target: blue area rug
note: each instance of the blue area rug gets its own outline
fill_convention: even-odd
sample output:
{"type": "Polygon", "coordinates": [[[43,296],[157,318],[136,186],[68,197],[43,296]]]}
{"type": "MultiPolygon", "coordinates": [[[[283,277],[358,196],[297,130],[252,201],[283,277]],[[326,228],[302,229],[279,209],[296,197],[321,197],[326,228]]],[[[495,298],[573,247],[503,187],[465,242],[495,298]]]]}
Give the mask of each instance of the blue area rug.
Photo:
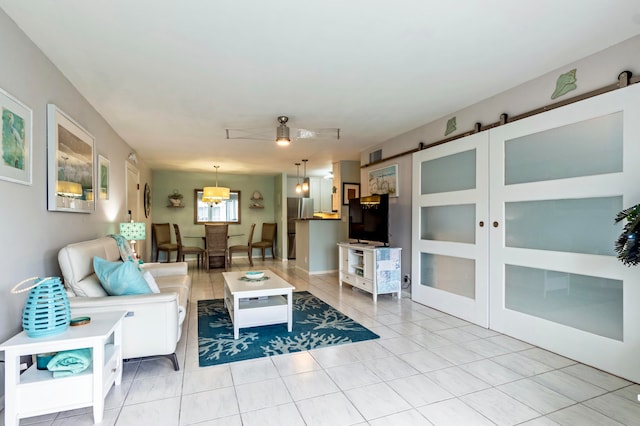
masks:
{"type": "Polygon", "coordinates": [[[287,323],[273,325],[240,329],[239,339],[233,339],[233,326],[222,299],[198,301],[198,329],[199,365],[202,367],[256,358],[307,350],[334,345],[362,341],[380,337],[308,292],[293,292],[293,324],[292,333],[287,332],[287,323]]]}

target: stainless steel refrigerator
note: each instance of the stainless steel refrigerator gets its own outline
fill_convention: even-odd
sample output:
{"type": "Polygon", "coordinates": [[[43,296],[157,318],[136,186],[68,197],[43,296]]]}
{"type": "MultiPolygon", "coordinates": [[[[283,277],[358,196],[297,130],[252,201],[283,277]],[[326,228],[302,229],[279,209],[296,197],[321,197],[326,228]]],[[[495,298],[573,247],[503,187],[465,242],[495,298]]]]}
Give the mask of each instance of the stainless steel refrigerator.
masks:
{"type": "Polygon", "coordinates": [[[291,197],[287,199],[287,223],[288,245],[288,259],[296,259],[295,244],[295,219],[313,218],[314,209],[313,208],[313,198],[305,198],[291,197]]]}

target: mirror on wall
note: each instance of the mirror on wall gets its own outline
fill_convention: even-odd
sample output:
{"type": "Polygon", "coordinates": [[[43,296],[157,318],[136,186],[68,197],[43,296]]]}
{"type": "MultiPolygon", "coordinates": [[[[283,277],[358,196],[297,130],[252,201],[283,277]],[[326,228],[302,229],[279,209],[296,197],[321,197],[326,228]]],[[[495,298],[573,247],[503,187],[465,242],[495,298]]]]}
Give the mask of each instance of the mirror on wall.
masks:
{"type": "Polygon", "coordinates": [[[224,201],[217,204],[209,204],[202,201],[203,189],[194,189],[194,224],[215,223],[240,224],[241,211],[240,204],[240,191],[234,190],[230,190],[230,199],[224,201]]]}

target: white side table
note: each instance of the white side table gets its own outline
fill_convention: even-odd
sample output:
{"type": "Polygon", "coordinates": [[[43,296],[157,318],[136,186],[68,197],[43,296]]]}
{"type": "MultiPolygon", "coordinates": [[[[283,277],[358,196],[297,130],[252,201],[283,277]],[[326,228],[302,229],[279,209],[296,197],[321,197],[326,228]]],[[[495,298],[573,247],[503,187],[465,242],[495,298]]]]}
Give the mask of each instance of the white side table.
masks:
{"type": "Polygon", "coordinates": [[[93,406],[94,423],[102,422],[104,409],[104,399],[113,384],[120,385],[122,376],[122,350],[121,345],[122,321],[125,311],[90,314],[91,322],[85,325],[70,327],[64,332],[53,336],[34,338],[28,337],[24,331],[18,334],[0,345],[0,350],[5,351],[5,426],[19,425],[19,419],[89,406],[93,406]],[[53,373],[47,370],[37,370],[36,362],[21,375],[19,369],[20,356],[75,349],[92,348],[92,365],[82,373],[62,378],[53,378],[53,373]]]}

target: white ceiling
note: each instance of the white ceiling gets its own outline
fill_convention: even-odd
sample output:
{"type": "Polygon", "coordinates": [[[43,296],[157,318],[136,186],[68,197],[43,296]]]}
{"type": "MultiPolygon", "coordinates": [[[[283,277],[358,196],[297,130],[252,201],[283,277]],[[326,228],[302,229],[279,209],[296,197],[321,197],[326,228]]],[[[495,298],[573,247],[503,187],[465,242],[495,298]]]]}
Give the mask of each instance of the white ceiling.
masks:
{"type": "Polygon", "coordinates": [[[0,0],[0,6],[53,62],[117,132],[154,169],[213,171],[213,163],[220,164],[220,173],[295,173],[295,162],[308,158],[308,175],[322,175],[329,170],[332,161],[360,158],[358,152],[640,33],[640,4],[639,0],[467,0],[447,1],[409,0],[186,0],[0,0]],[[301,140],[284,149],[269,141],[225,140],[225,128],[273,128],[274,139],[277,115],[289,115],[291,128],[341,128],[341,140],[301,140]]]}

